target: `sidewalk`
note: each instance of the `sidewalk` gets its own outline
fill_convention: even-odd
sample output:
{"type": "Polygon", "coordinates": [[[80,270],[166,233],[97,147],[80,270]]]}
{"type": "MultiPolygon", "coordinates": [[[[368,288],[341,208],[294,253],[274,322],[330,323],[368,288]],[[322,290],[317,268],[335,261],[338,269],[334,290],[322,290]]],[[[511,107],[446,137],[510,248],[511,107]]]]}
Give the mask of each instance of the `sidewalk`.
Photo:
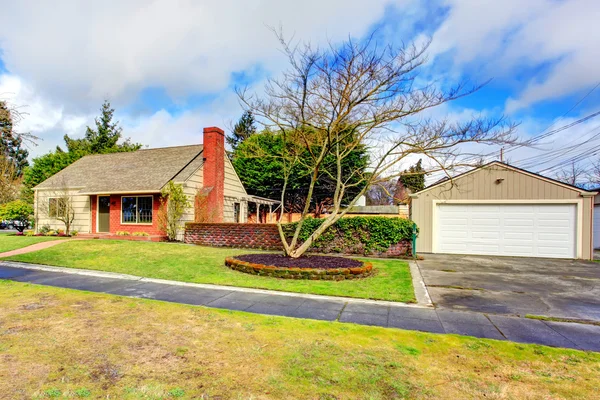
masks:
{"type": "Polygon", "coordinates": [[[54,267],[4,261],[0,263],[0,279],[125,296],[257,313],[261,314],[344,322],[438,333],[452,333],[477,337],[587,350],[600,351],[600,326],[571,323],[549,322],[515,317],[437,309],[400,303],[304,294],[168,281],[103,272],[54,267]]]}

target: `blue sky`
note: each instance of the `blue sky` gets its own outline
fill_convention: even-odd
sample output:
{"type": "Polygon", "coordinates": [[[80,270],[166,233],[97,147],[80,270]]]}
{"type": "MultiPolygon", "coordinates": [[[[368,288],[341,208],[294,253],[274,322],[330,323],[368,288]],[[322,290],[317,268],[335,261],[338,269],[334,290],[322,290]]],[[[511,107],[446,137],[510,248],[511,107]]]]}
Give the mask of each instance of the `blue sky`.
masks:
{"type": "MultiPolygon", "coordinates": [[[[421,77],[445,85],[464,80],[476,83],[491,80],[481,91],[434,111],[436,117],[464,118],[474,114],[503,115],[519,124],[519,135],[527,139],[552,125],[561,126],[600,109],[600,89],[592,93],[570,113],[563,115],[600,81],[600,27],[600,2],[577,0],[527,0],[527,8],[518,0],[447,0],[309,1],[303,2],[266,0],[240,3],[235,1],[107,1],[96,4],[68,0],[55,4],[24,1],[7,3],[0,18],[0,97],[27,108],[28,115],[20,128],[41,138],[31,152],[34,157],[62,144],[62,135],[82,136],[105,98],[111,99],[126,136],[151,147],[200,142],[202,126],[230,127],[242,112],[233,89],[244,84],[260,92],[266,78],[278,76],[287,65],[268,26],[281,26],[288,37],[321,45],[351,37],[360,39],[374,32],[379,43],[398,43],[431,39],[427,62],[421,77]]],[[[556,149],[575,138],[593,136],[600,117],[549,138],[537,149],[521,149],[511,152],[512,162],[556,149]]],[[[593,153],[581,163],[591,166],[597,157],[593,153]]],[[[553,168],[548,174],[558,174],[560,168],[553,168]]],[[[535,166],[540,170],[554,165],[535,166]]]]}

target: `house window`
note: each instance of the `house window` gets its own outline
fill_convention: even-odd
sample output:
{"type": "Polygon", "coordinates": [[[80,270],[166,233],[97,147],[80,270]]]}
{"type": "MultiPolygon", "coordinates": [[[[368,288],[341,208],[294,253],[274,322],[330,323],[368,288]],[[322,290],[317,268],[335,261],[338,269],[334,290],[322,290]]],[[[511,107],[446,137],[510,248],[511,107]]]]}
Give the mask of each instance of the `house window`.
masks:
{"type": "Polygon", "coordinates": [[[121,217],[123,224],[152,224],[153,204],[153,196],[128,196],[126,197],[122,197],[121,206],[121,217]]]}
{"type": "Polygon", "coordinates": [[[48,213],[50,218],[57,218],[65,215],[66,209],[67,199],[63,198],[49,198],[49,208],[48,213]]]}
{"type": "Polygon", "coordinates": [[[234,203],[234,221],[235,223],[239,223],[240,221],[240,203],[234,203]]]}

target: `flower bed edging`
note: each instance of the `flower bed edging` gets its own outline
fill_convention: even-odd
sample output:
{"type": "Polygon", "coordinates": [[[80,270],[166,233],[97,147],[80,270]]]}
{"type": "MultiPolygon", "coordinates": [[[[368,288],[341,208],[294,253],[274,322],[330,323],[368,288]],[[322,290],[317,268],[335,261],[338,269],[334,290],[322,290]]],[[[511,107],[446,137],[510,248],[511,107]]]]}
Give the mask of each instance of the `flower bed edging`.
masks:
{"type": "Polygon", "coordinates": [[[234,270],[254,275],[275,277],[279,278],[288,279],[323,280],[334,280],[338,281],[342,280],[363,278],[371,275],[373,271],[372,263],[366,262],[360,267],[332,269],[304,268],[285,268],[252,263],[239,260],[228,256],[225,260],[225,265],[234,270]]]}

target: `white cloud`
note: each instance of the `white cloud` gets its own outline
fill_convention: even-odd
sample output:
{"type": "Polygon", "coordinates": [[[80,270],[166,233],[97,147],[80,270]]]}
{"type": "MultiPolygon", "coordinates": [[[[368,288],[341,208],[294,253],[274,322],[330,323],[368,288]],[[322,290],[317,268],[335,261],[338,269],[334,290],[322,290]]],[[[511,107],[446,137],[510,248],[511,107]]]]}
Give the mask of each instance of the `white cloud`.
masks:
{"type": "Polygon", "coordinates": [[[500,2],[493,0],[446,0],[445,4],[451,7],[447,18],[435,33],[431,49],[434,55],[452,51],[455,66],[460,69],[468,63],[474,63],[489,76],[500,75],[506,77],[516,73],[521,67],[536,68],[542,65],[550,65],[548,73],[537,75],[519,89],[517,97],[506,100],[506,112],[512,112],[543,100],[559,98],[595,84],[599,81],[600,59],[600,30],[597,25],[600,18],[600,2],[584,0],[557,1],[553,0],[505,0],[500,2]]]}
{"type": "Polygon", "coordinates": [[[146,0],[87,2],[72,0],[57,2],[18,1],[6,3],[0,16],[0,47],[3,51],[2,58],[8,70],[24,78],[46,95],[77,109],[92,102],[94,109],[98,102],[107,96],[114,100],[130,100],[144,87],[165,87],[172,96],[183,96],[199,92],[218,92],[229,86],[232,73],[249,69],[258,64],[268,71],[279,71],[283,64],[277,41],[266,26],[282,26],[288,35],[322,44],[328,39],[339,40],[351,35],[361,35],[382,16],[388,0],[369,1],[353,0],[285,2],[276,0],[260,1],[198,1],[146,0]]]}

